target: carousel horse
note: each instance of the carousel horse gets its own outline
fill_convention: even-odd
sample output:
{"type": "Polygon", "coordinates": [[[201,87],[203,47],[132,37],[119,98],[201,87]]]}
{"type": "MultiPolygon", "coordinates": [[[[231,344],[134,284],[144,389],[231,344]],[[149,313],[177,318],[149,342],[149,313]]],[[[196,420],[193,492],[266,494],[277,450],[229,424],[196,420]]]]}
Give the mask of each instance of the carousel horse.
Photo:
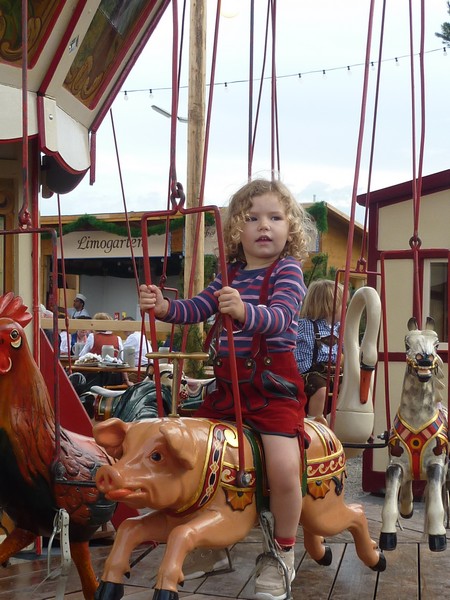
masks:
{"type": "MultiPolygon", "coordinates": [[[[158,412],[156,388],[151,376],[147,376],[143,381],[135,384],[125,390],[112,390],[99,386],[93,386],[79,397],[90,418],[96,421],[103,421],[109,418],[116,417],[128,422],[134,420],[157,417],[158,412]]],[[[205,396],[215,384],[215,378],[203,379],[195,379],[187,376],[182,372],[176,402],[180,416],[191,416],[201,404],[205,396]]],[[[159,368],[164,415],[170,414],[172,407],[173,363],[163,363],[159,368]]]]}
{"type": "Polygon", "coordinates": [[[433,551],[442,551],[446,549],[446,532],[444,524],[445,512],[443,497],[446,481],[448,457],[448,436],[447,415],[440,403],[443,377],[441,361],[437,353],[438,341],[433,319],[427,318],[425,330],[419,330],[415,318],[408,320],[408,333],[405,338],[406,352],[406,366],[400,403],[390,434],[388,449],[389,453],[389,463],[386,473],[386,490],[382,516],[380,547],[386,550],[394,550],[397,544],[396,525],[399,513],[403,518],[410,518],[414,511],[412,481],[426,481],[426,489],[425,530],[428,534],[429,548],[433,551]]]}
{"type": "MultiPolygon", "coordinates": [[[[196,548],[225,548],[244,538],[257,523],[258,514],[263,513],[268,491],[264,488],[264,466],[260,440],[254,432],[245,429],[244,441],[246,486],[239,485],[238,435],[234,424],[191,417],[168,417],[130,423],[112,418],[94,426],[94,437],[117,462],[113,465],[102,468],[97,472],[97,487],[109,500],[119,500],[136,509],[151,508],[151,512],[122,522],[118,529],[112,550],[106,562],[96,596],[97,600],[117,600],[123,596],[123,578],[130,570],[129,558],[134,548],[150,539],[167,545],[158,573],[154,600],[178,600],[177,586],[184,580],[183,562],[186,555],[196,548]]],[[[306,453],[306,469],[307,481],[300,523],[303,529],[305,549],[318,564],[329,565],[332,559],[330,547],[324,543],[324,536],[334,536],[348,528],[354,539],[357,555],[364,564],[376,571],[383,571],[386,565],[384,556],[370,536],[363,508],[357,504],[347,505],[344,498],[346,458],[341,442],[335,434],[324,424],[306,419],[305,424],[306,437],[310,440],[306,453]]],[[[361,297],[376,306],[377,293],[362,288],[355,293],[359,307],[361,297]]],[[[360,319],[363,308],[350,312],[350,319],[360,319]]],[[[367,310],[368,323],[377,310],[367,310]]],[[[353,323],[352,331],[358,337],[360,328],[353,323]]],[[[361,395],[357,393],[352,395],[359,405],[361,395]]],[[[372,353],[367,352],[370,361],[377,362],[372,353]]],[[[359,387],[359,376],[353,383],[359,387]]]]}

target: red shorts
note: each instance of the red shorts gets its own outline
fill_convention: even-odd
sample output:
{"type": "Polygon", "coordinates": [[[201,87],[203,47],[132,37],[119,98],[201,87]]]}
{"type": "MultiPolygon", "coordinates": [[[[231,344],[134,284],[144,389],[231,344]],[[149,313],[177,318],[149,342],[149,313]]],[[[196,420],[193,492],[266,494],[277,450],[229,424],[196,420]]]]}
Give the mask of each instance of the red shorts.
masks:
{"type": "MultiPolygon", "coordinates": [[[[292,351],[258,356],[254,358],[236,357],[242,417],[243,423],[260,433],[303,438],[306,398],[303,387],[303,382],[292,351]]],[[[194,416],[199,417],[232,421],[236,420],[229,358],[218,356],[215,361],[214,370],[218,387],[206,397],[203,403],[194,416]]]]}

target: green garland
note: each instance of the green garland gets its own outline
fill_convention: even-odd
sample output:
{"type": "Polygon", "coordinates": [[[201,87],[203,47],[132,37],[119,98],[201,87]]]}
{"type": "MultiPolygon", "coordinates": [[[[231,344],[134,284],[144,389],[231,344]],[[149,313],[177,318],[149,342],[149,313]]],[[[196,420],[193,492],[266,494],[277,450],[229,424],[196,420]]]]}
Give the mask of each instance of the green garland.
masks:
{"type": "Polygon", "coordinates": [[[325,201],[319,201],[321,202],[316,202],[306,209],[306,211],[314,220],[317,228],[320,233],[326,233],[328,230],[328,222],[327,207],[325,201]]]}
{"type": "MultiPolygon", "coordinates": [[[[126,226],[104,221],[92,215],[84,214],[74,221],[63,225],[62,230],[63,236],[71,232],[83,230],[87,228],[104,231],[116,235],[124,237],[128,237],[128,231],[126,226]]],[[[319,232],[326,232],[328,229],[327,218],[327,209],[324,202],[317,202],[307,209],[307,212],[314,218],[319,232]]],[[[149,224],[147,230],[149,236],[166,234],[166,223],[162,223],[153,225],[149,224]]],[[[184,216],[176,219],[171,219],[169,223],[169,231],[174,231],[184,227],[185,220],[184,216]]],[[[141,228],[134,225],[130,225],[130,231],[131,237],[141,237],[141,228]]],[[[209,213],[205,213],[205,224],[210,226],[215,224],[214,214],[209,213]]],[[[50,237],[47,233],[44,237],[50,237]]]]}
{"type": "MultiPolygon", "coordinates": [[[[84,214],[76,220],[70,223],[63,225],[62,230],[63,236],[69,233],[76,231],[85,230],[87,226],[91,229],[104,231],[113,234],[124,237],[128,237],[128,230],[126,226],[104,221],[92,215],[84,214]]],[[[152,225],[149,224],[147,230],[149,235],[158,235],[165,234],[166,230],[165,222],[160,224],[152,225]]],[[[169,223],[169,231],[174,231],[183,228],[185,220],[183,216],[175,219],[171,219],[169,223]]],[[[141,237],[141,228],[134,225],[130,225],[130,233],[131,237],[141,237]]],[[[208,225],[214,225],[214,216],[206,212],[205,217],[205,223],[208,225]]],[[[47,233],[45,237],[50,237],[47,233]]]]}

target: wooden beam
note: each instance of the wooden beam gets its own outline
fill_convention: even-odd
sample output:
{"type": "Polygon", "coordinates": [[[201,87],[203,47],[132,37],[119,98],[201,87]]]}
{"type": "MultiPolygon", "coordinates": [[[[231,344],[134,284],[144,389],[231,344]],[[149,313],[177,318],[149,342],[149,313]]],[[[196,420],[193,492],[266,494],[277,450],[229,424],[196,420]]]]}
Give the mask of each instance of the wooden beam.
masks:
{"type": "MultiPolygon", "coordinates": [[[[94,331],[102,331],[128,332],[141,330],[141,321],[106,320],[80,319],[68,319],[69,331],[73,332],[79,329],[86,329],[94,331]]],[[[156,320],[156,328],[158,332],[170,332],[171,324],[156,320]]],[[[53,329],[53,318],[43,318],[40,321],[42,329],[53,329]]],[[[62,318],[58,320],[58,329],[63,332],[66,328],[65,319],[62,318]]],[[[148,334],[149,332],[149,324],[147,319],[145,326],[148,334]]]]}

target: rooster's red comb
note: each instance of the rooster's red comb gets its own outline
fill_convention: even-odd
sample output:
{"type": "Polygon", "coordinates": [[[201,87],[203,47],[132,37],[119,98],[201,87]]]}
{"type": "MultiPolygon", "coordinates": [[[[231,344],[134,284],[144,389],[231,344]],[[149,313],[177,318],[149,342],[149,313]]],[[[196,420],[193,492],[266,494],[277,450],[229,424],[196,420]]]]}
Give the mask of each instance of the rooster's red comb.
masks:
{"type": "Polygon", "coordinates": [[[19,296],[15,296],[12,291],[0,296],[0,318],[9,318],[15,321],[23,327],[24,327],[32,320],[32,316],[28,311],[28,307],[23,304],[23,299],[19,296]]]}

